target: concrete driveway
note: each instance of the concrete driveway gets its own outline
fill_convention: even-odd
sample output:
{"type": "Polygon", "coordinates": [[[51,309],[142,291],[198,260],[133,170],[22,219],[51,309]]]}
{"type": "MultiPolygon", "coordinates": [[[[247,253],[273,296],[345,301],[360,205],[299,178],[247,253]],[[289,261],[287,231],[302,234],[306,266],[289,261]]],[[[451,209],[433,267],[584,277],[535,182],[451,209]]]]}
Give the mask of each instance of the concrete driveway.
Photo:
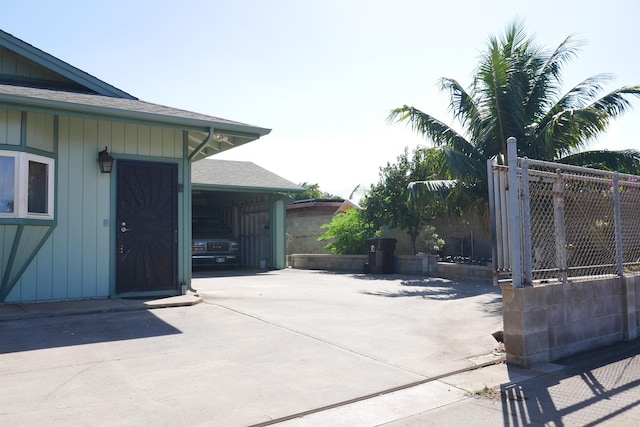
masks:
{"type": "MultiPolygon", "coordinates": [[[[258,424],[415,383],[473,366],[491,356],[496,344],[490,333],[502,328],[500,289],[488,284],[451,282],[443,280],[406,276],[370,276],[295,270],[264,272],[197,272],[193,284],[205,303],[189,307],[44,318],[0,322],[0,424],[7,425],[198,425],[242,426],[258,424]]],[[[445,383],[440,393],[456,394],[445,383]]]]}

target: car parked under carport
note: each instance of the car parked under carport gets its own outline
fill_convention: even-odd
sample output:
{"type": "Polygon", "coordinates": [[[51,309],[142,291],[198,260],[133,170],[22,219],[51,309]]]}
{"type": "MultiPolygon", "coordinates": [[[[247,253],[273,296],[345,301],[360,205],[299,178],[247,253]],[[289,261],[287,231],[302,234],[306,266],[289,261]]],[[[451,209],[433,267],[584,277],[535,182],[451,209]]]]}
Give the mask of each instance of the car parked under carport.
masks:
{"type": "MultiPolygon", "coordinates": [[[[251,162],[219,160],[209,158],[192,163],[192,220],[196,222],[206,218],[210,221],[217,222],[225,230],[217,235],[210,233],[210,237],[223,237],[228,240],[236,240],[239,247],[236,257],[237,267],[244,268],[281,269],[286,267],[286,206],[290,201],[289,193],[305,191],[303,188],[251,162]]],[[[192,229],[192,250],[199,233],[196,225],[192,229]]],[[[205,261],[199,258],[194,265],[205,261]]],[[[218,261],[214,256],[213,261],[218,261]]]]}
{"type": "Polygon", "coordinates": [[[192,266],[201,266],[231,268],[236,268],[240,263],[240,248],[239,241],[231,234],[231,228],[226,226],[219,221],[206,216],[192,217],[192,266]]]}

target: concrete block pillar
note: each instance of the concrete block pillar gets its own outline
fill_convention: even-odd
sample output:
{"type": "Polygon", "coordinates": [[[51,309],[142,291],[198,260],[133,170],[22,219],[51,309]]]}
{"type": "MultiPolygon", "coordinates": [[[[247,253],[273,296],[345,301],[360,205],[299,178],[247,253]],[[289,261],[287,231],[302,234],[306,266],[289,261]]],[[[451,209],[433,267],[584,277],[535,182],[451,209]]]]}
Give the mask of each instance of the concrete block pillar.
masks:
{"type": "Polygon", "coordinates": [[[638,321],[637,323],[638,307],[636,306],[637,296],[637,292],[640,292],[640,276],[623,276],[622,280],[623,286],[623,335],[625,340],[635,340],[638,336],[638,321]]]}
{"type": "Polygon", "coordinates": [[[437,276],[438,271],[437,270],[437,265],[439,257],[438,255],[434,255],[428,254],[422,258],[422,271],[425,275],[434,277],[437,276]]]}
{"type": "Polygon", "coordinates": [[[511,283],[502,284],[504,336],[507,363],[522,367],[528,367],[542,363],[550,362],[549,329],[547,311],[547,293],[545,287],[513,287],[511,283]]]}

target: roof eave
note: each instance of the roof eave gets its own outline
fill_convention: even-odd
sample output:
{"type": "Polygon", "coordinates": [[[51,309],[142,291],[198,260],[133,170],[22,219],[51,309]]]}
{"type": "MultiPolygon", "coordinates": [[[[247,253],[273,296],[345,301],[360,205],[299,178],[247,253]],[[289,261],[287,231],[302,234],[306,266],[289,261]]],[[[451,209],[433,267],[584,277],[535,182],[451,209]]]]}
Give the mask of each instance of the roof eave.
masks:
{"type": "Polygon", "coordinates": [[[257,139],[270,133],[271,129],[257,127],[248,125],[220,122],[214,120],[210,121],[199,119],[152,113],[119,109],[107,107],[74,103],[63,101],[0,93],[0,102],[16,105],[26,105],[59,113],[92,115],[137,121],[150,122],[158,124],[173,125],[192,130],[207,132],[213,127],[216,133],[224,134],[225,131],[230,132],[240,133],[249,139],[257,139]]]}
{"type": "Polygon", "coordinates": [[[192,182],[192,189],[197,190],[225,191],[263,193],[265,192],[284,193],[296,193],[306,191],[302,188],[298,189],[292,188],[266,187],[259,187],[245,186],[231,185],[209,184],[204,183],[192,182]]]}

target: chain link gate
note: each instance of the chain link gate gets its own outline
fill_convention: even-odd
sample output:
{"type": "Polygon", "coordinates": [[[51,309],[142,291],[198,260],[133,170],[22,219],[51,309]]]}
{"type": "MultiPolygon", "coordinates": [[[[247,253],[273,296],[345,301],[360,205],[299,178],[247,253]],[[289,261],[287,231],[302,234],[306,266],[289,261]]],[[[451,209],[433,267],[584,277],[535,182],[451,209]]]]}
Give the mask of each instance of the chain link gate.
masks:
{"type": "Polygon", "coordinates": [[[488,174],[493,247],[494,283],[510,279],[515,287],[544,283],[556,280],[565,283],[573,278],[629,274],[640,271],[640,177],[636,176],[517,157],[515,138],[508,138],[508,166],[499,165],[493,160],[488,161],[488,174]]]}

